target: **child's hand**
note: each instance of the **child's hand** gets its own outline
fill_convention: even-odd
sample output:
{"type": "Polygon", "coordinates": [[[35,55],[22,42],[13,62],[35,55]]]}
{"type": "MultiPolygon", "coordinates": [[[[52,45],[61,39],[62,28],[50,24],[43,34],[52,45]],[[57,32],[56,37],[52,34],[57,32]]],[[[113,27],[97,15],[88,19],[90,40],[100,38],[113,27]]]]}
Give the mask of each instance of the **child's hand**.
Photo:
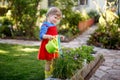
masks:
{"type": "Polygon", "coordinates": [[[65,36],[61,35],[60,34],[60,39],[63,40],[65,39],[65,36]]]}
{"type": "Polygon", "coordinates": [[[57,38],[54,36],[50,35],[50,39],[49,37],[50,40],[57,38]]]}

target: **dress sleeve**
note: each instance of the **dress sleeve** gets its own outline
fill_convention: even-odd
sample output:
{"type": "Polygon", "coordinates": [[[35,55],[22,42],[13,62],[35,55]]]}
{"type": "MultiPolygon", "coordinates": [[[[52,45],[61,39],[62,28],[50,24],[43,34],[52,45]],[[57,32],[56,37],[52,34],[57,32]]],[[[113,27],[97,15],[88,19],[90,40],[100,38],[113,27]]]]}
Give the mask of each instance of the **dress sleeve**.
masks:
{"type": "Polygon", "coordinates": [[[46,34],[47,30],[48,30],[48,26],[47,26],[43,24],[41,27],[39,35],[39,37],[42,41],[43,37],[43,35],[46,34]]]}

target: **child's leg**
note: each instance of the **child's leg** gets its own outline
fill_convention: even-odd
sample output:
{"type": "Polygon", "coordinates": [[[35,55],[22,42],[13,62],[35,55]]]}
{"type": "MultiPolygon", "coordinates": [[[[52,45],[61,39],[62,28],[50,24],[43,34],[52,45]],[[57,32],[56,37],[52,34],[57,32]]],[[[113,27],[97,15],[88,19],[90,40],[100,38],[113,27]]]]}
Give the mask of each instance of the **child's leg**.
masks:
{"type": "Polygon", "coordinates": [[[46,61],[45,65],[45,69],[46,71],[50,71],[50,67],[51,61],[46,61]]]}
{"type": "Polygon", "coordinates": [[[49,61],[46,61],[45,68],[45,78],[47,78],[51,76],[52,74],[53,69],[52,66],[53,60],[49,61]]]}

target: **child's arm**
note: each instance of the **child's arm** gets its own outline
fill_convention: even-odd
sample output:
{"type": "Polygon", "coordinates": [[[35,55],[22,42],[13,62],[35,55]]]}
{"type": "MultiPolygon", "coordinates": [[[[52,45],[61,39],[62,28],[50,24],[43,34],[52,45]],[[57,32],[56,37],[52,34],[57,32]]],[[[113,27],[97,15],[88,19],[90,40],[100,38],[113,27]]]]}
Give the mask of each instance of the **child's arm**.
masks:
{"type": "Polygon", "coordinates": [[[54,37],[55,36],[49,35],[46,34],[48,27],[46,25],[42,25],[41,28],[39,36],[41,40],[44,39],[53,39],[54,37]]]}
{"type": "Polygon", "coordinates": [[[51,35],[46,34],[47,30],[48,30],[48,26],[47,26],[43,24],[41,27],[40,33],[39,36],[41,40],[44,39],[52,39],[56,37],[51,35]]]}

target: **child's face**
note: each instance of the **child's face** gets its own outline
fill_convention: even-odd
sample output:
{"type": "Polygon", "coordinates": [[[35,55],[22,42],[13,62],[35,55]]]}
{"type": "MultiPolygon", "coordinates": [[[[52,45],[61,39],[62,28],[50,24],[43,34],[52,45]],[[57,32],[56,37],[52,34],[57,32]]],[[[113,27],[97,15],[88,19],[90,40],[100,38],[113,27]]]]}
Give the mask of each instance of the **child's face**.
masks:
{"type": "Polygon", "coordinates": [[[49,15],[49,16],[48,20],[52,23],[56,25],[57,24],[60,22],[60,17],[59,17],[56,15],[49,15]]]}

